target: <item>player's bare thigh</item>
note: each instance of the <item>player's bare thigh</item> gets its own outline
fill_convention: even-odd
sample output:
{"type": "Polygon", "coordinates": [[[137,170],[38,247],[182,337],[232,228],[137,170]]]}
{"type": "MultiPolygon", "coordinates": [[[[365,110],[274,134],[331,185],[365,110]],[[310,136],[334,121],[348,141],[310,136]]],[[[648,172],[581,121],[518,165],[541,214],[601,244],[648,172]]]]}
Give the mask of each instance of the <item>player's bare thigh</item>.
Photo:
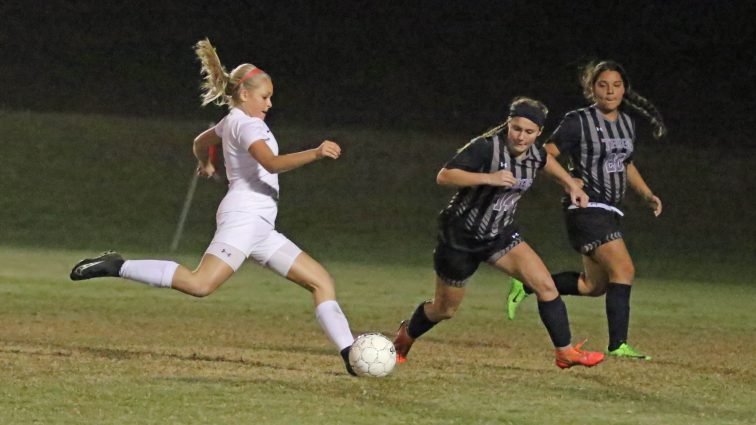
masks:
{"type": "Polygon", "coordinates": [[[550,273],[541,259],[529,245],[525,242],[520,242],[505,255],[496,261],[493,266],[509,275],[514,277],[526,284],[537,294],[537,298],[541,301],[550,301],[556,298],[558,294],[550,273]]]}
{"type": "Polygon", "coordinates": [[[579,281],[579,291],[584,294],[596,296],[600,296],[606,292],[606,288],[609,282],[628,284],[632,284],[635,272],[632,260],[623,239],[616,239],[601,245],[588,256],[583,256],[583,261],[585,272],[579,281]]]}
{"type": "Polygon", "coordinates": [[[216,256],[211,254],[205,254],[196,269],[192,271],[182,265],[178,267],[173,277],[172,286],[175,289],[193,296],[202,297],[206,296],[213,292],[232,276],[234,272],[233,268],[216,256]]]}

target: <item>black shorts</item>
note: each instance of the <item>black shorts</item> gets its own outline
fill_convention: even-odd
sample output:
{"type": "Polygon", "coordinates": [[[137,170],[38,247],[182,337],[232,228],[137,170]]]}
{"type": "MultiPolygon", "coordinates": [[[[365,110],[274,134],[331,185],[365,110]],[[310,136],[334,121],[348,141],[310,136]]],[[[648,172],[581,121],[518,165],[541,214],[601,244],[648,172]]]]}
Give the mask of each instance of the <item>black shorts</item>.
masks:
{"type": "Polygon", "coordinates": [[[592,208],[579,208],[566,210],[565,218],[568,235],[571,246],[577,251],[584,255],[588,255],[601,245],[614,240],[623,238],[620,226],[620,215],[615,212],[599,208],[592,208]]]}
{"type": "Polygon", "coordinates": [[[434,268],[437,275],[448,285],[456,287],[464,287],[469,279],[477,269],[481,262],[494,263],[524,240],[515,226],[508,226],[502,234],[494,240],[480,245],[474,252],[456,248],[440,239],[434,253],[434,268]]]}

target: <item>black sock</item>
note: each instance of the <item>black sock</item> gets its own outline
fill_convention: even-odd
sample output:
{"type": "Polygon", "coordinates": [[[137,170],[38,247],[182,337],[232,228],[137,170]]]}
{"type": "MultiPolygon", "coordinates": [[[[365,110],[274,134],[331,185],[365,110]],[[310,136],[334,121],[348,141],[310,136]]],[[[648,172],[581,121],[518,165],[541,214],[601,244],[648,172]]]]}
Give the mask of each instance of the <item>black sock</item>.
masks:
{"type": "Polygon", "coordinates": [[[533,293],[533,290],[528,286],[523,283],[523,289],[525,293],[529,295],[533,293]]]}
{"type": "Polygon", "coordinates": [[[425,304],[431,303],[429,301],[425,301],[416,308],[408,324],[408,334],[411,338],[416,339],[428,331],[439,322],[430,321],[425,313],[424,308],[425,304]]]}
{"type": "Polygon", "coordinates": [[[554,347],[565,347],[570,345],[571,335],[566,306],[560,296],[551,301],[538,301],[538,308],[540,317],[548,332],[554,347]]]}
{"type": "Polygon", "coordinates": [[[610,282],[607,287],[606,294],[606,312],[609,331],[609,345],[608,349],[611,351],[616,349],[625,342],[627,339],[629,325],[631,285],[615,283],[610,282]]]}
{"type": "MultiPolygon", "coordinates": [[[[576,272],[562,272],[560,273],[551,275],[557,289],[560,295],[580,295],[578,288],[578,282],[580,273],[576,272]]],[[[532,294],[534,290],[523,284],[524,290],[527,294],[532,294]]]]}
{"type": "Polygon", "coordinates": [[[580,295],[578,288],[578,282],[580,273],[569,271],[556,274],[552,274],[552,278],[558,291],[560,295],[580,295]]]}

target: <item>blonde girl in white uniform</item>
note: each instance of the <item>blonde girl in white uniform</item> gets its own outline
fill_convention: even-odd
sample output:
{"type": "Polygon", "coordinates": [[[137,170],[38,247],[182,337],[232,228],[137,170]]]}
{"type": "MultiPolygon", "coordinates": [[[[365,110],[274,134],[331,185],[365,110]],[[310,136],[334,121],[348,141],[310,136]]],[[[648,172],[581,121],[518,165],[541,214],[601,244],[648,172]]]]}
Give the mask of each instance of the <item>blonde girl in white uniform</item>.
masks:
{"type": "Polygon", "coordinates": [[[216,218],[217,230],[198,267],[193,271],[172,261],[150,260],[124,260],[120,254],[110,250],[97,257],[83,260],[75,265],[70,276],[73,281],[101,277],[120,277],[156,287],[171,288],[196,297],[208,296],[228,280],[248,257],[312,292],[317,321],[338,349],[350,374],[354,374],[347,361],[349,349],[354,340],[346,318],[335,298],[334,281],[324,267],[275,229],[279,189],[278,174],[325,158],[338,159],[341,152],[337,143],[326,140],[317,148],[280,156],[276,139],[264,122],[267,113],[272,106],[273,84],[268,74],[251,64],[238,65],[230,74],[226,72],[209,40],[205,39],[196,44],[195,51],[202,64],[203,84],[202,106],[212,103],[229,106],[230,111],[218,124],[198,135],[194,140],[193,151],[198,161],[198,173],[202,176],[214,176],[215,169],[208,155],[209,146],[222,144],[229,189],[218,208],[216,218]]]}

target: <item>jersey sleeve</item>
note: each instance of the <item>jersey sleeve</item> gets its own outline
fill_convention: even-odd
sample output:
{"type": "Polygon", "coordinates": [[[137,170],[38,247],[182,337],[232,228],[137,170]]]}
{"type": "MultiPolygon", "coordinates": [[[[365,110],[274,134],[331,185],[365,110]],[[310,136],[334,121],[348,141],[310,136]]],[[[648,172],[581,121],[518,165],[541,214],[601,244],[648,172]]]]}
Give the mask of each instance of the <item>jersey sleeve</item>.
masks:
{"type": "Polygon", "coordinates": [[[214,126],[214,132],[217,136],[222,138],[223,134],[223,130],[226,122],[225,118],[220,121],[214,126]]]}
{"type": "Polygon", "coordinates": [[[537,151],[537,165],[536,169],[540,170],[544,168],[547,162],[548,157],[546,156],[548,155],[543,145],[537,146],[537,148],[534,144],[533,148],[537,151]]]}
{"type": "Polygon", "coordinates": [[[561,123],[548,139],[547,143],[552,143],[559,149],[560,153],[569,153],[579,145],[581,138],[581,128],[580,119],[577,113],[571,112],[566,114],[561,123]]]}
{"type": "Polygon", "coordinates": [[[458,151],[455,156],[443,166],[447,169],[459,169],[471,172],[481,172],[485,170],[487,164],[489,166],[493,155],[491,141],[481,137],[473,140],[458,151]]]}
{"type": "Polygon", "coordinates": [[[270,138],[270,133],[265,124],[260,119],[243,123],[239,128],[239,141],[241,146],[244,150],[248,150],[253,143],[259,140],[263,140],[267,142],[270,138]]]}

